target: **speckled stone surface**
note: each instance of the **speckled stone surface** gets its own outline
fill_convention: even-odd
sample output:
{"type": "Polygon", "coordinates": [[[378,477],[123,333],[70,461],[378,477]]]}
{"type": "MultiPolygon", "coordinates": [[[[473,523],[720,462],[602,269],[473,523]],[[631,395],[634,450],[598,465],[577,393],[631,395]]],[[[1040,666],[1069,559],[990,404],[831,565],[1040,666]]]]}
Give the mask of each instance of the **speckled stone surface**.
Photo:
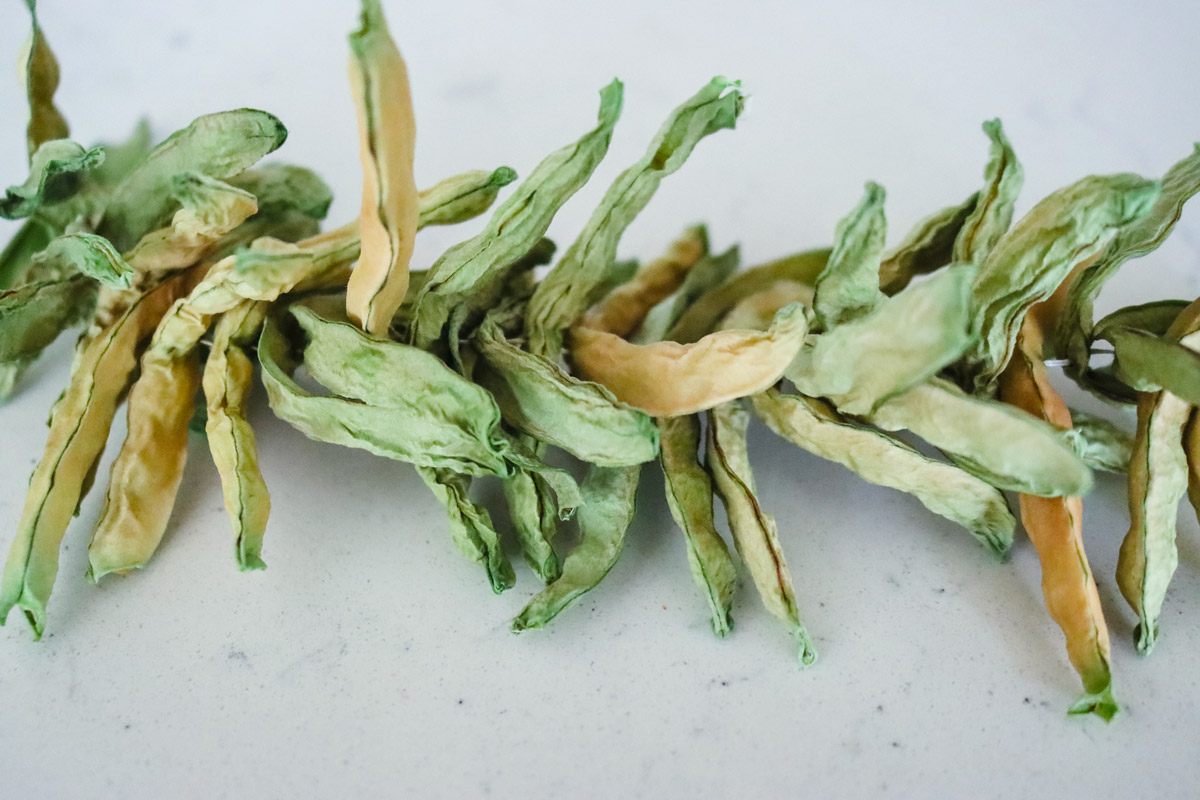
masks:
{"type": "MultiPolygon", "coordinates": [[[[625,556],[603,584],[545,631],[512,636],[506,625],[537,585],[522,565],[513,591],[494,597],[481,570],[453,552],[440,510],[409,466],[309,441],[272,417],[260,393],[252,414],[274,503],[261,573],[238,574],[215,472],[201,440],[195,439],[172,525],[158,557],[144,573],[85,583],[86,541],[101,500],[94,491],[69,532],[45,641],[33,645],[15,614],[0,638],[0,796],[13,798],[615,796],[1194,797],[1200,776],[1200,533],[1190,507],[1180,511],[1180,567],[1166,602],[1159,645],[1148,660],[1133,654],[1132,621],[1111,577],[1127,520],[1122,479],[1102,475],[1086,504],[1085,535],[1112,631],[1121,714],[1113,724],[1064,715],[1079,687],[1040,596],[1037,557],[1022,534],[1006,566],[910,497],[870,486],[753,428],[751,446],[763,503],[778,519],[804,617],[821,653],[816,667],[800,673],[789,640],[745,583],[734,608],[736,631],[724,642],[713,638],[654,468],[648,468],[625,556]]],[[[741,241],[747,263],[826,243],[868,178],[886,186],[892,243],[922,214],[959,200],[977,187],[988,145],[978,123],[1000,115],[1027,173],[1020,212],[1046,193],[1089,172],[1134,171],[1157,176],[1200,139],[1195,4],[983,4],[619,2],[386,4],[415,85],[419,184],[468,168],[508,165],[527,175],[539,158],[592,125],[598,89],[615,74],[627,82],[626,109],[605,164],[549,232],[565,247],[610,179],[638,154],[669,109],[718,72],[743,79],[752,98],[736,132],[714,135],[662,189],[622,242],[621,256],[651,256],[688,222],[708,220],[715,248],[741,241]]],[[[277,113],[292,131],[278,157],[316,168],[336,190],[333,223],[355,214],[359,187],[353,113],[344,73],[345,33],[355,24],[353,2],[72,3],[46,0],[42,20],[62,64],[61,104],[81,141],[120,137],[145,113],[163,134],[201,113],[249,104],[277,113]]],[[[7,549],[43,439],[45,414],[66,376],[71,345],[61,341],[33,372],[24,392],[0,412],[0,548],[7,549]]],[[[1129,264],[1103,297],[1101,312],[1123,302],[1200,294],[1200,205],[1190,207],[1172,240],[1150,257],[1129,264]]],[[[12,79],[0,83],[0,174],[6,184],[24,179],[21,94],[12,79]]],[[[25,25],[19,3],[0,10],[0,54],[14,59],[25,25]]],[[[423,232],[415,264],[479,227],[423,232]]],[[[499,504],[499,486],[481,483],[481,497],[499,504]]]]}

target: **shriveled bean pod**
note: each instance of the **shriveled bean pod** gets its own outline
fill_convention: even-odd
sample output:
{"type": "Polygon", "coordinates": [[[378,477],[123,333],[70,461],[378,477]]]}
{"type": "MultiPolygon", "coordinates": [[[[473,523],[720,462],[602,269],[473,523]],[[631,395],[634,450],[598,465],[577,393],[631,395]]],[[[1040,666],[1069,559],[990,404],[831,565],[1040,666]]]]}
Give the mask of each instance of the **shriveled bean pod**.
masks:
{"type": "Polygon", "coordinates": [[[1092,487],[1092,476],[1085,463],[1054,427],[1018,409],[987,399],[965,394],[947,381],[932,379],[884,403],[871,415],[872,423],[888,431],[909,430],[931,444],[951,454],[956,464],[998,488],[1046,497],[1085,495],[1092,487]]]}
{"type": "Polygon", "coordinates": [[[1106,419],[1079,410],[1071,410],[1072,427],[1064,434],[1085,464],[1094,469],[1123,473],[1128,471],[1133,445],[1133,435],[1106,419]]]}
{"type": "Polygon", "coordinates": [[[1137,258],[1155,250],[1170,234],[1181,215],[1184,204],[1200,190],[1200,144],[1196,144],[1192,153],[1172,166],[1161,178],[1161,189],[1150,210],[1133,224],[1126,227],[1086,267],[1070,287],[1068,298],[1058,322],[1056,340],[1056,354],[1068,359],[1068,372],[1077,379],[1083,378],[1089,368],[1089,350],[1094,329],[1093,304],[1103,286],[1126,261],[1137,258]]]}
{"type": "Polygon", "coordinates": [[[761,391],[777,382],[799,351],[808,330],[807,311],[798,303],[780,311],[767,331],[726,330],[710,334],[699,341],[686,345],[670,342],[639,346],[610,333],[580,326],[572,329],[571,354],[579,374],[584,378],[604,385],[621,401],[655,416],[674,416],[693,413],[761,391]]]}
{"type": "Polygon", "coordinates": [[[581,138],[544,159],[516,189],[512,195],[494,211],[484,231],[472,238],[451,248],[430,267],[430,277],[418,296],[410,341],[425,348],[440,338],[453,309],[479,295],[490,296],[502,274],[502,268],[522,258],[541,241],[558,209],[586,182],[605,154],[622,105],[623,87],[618,80],[602,89],[597,126],[581,138]]]}
{"type": "MultiPolygon", "coordinates": [[[[1117,581],[1122,594],[1139,617],[1136,639],[1137,651],[1147,655],[1157,640],[1159,619],[1168,586],[1179,561],[1175,541],[1178,504],[1187,490],[1189,473],[1183,440],[1185,427],[1192,412],[1190,404],[1167,389],[1151,393],[1140,393],[1138,403],[1138,426],[1129,468],[1129,491],[1130,527],[1121,545],[1117,568],[1117,581]]],[[[1193,350],[1200,349],[1200,300],[1183,311],[1168,332],[1168,337],[1193,350]]]]}
{"type": "Polygon", "coordinates": [[[60,81],[59,65],[38,23],[36,9],[36,0],[26,0],[31,18],[31,31],[18,63],[29,106],[29,118],[26,133],[28,151],[31,158],[43,142],[55,139],[65,139],[68,135],[68,126],[66,120],[54,104],[53,98],[60,81]]]}
{"type": "Polygon", "coordinates": [[[944,208],[919,221],[896,247],[882,257],[879,272],[879,287],[885,294],[892,295],[906,288],[914,277],[932,272],[951,263],[956,239],[967,219],[975,210],[979,197],[978,191],[960,204],[944,208]]]}
{"type": "Polygon", "coordinates": [[[690,269],[678,289],[652,308],[636,331],[629,339],[636,344],[647,344],[663,340],[682,315],[700,296],[726,281],[737,272],[740,262],[740,249],[736,245],[721,254],[706,254],[690,269]]]}
{"type": "Polygon", "coordinates": [[[780,310],[766,330],[721,330],[686,345],[668,341],[639,345],[622,338],[638,328],[654,305],[672,294],[685,282],[687,271],[697,263],[701,254],[699,240],[685,234],[666,257],[641,269],[628,290],[615,293],[582,318],[571,330],[571,359],[579,376],[603,385],[621,401],[654,416],[672,416],[693,413],[760,390],[775,383],[798,352],[808,331],[808,312],[799,304],[780,310]]]}
{"type": "Polygon", "coordinates": [[[812,286],[828,261],[831,251],[826,249],[807,251],[772,261],[733,275],[729,279],[701,295],[678,319],[664,338],[668,340],[685,344],[697,341],[715,328],[723,317],[739,302],[771,287],[781,280],[812,286]]]}
{"type": "MultiPolygon", "coordinates": [[[[1118,710],[1112,694],[1110,643],[1100,599],[1084,547],[1082,532],[1083,506],[1080,496],[1041,497],[1022,493],[1019,497],[1022,522],[1038,553],[1042,571],[1042,587],[1047,609],[1064,634],[1069,658],[1082,680],[1086,694],[1071,707],[1071,713],[1094,713],[1108,721],[1118,710]]],[[[1043,358],[1043,334],[1035,313],[1026,317],[1018,337],[1013,356],[999,380],[1000,398],[1061,428],[1071,428],[1072,420],[1066,404],[1050,384],[1043,358]]]]}
{"type": "Polygon", "coordinates": [[[153,342],[141,362],[141,372],[128,396],[128,434],[111,468],[104,504],[89,546],[89,577],[96,582],[106,574],[144,567],[157,549],[166,530],[186,462],[189,425],[195,409],[195,397],[201,382],[201,369],[197,352],[191,351],[179,357],[157,353],[153,342]]]}
{"type": "Polygon", "coordinates": [[[708,251],[707,231],[701,226],[692,226],[672,244],[665,254],[636,272],[630,280],[614,288],[597,304],[580,318],[578,325],[615,334],[624,338],[629,337],[640,325],[655,305],[664,300],[682,286],[691,270],[708,251]]]}
{"type": "Polygon", "coordinates": [[[244,301],[233,309],[223,314],[215,326],[212,345],[204,368],[202,384],[206,400],[205,431],[210,452],[221,479],[224,504],[233,528],[236,555],[239,567],[244,570],[266,568],[261,556],[264,534],[270,511],[270,497],[259,466],[255,435],[246,418],[246,404],[253,384],[254,366],[245,350],[256,340],[267,312],[266,304],[254,301],[244,301]]]}
{"type": "Polygon", "coordinates": [[[438,226],[457,224],[483,214],[492,206],[500,190],[517,179],[517,174],[511,167],[503,166],[493,170],[472,170],[451,177],[420,191],[418,197],[419,216],[418,229],[431,225],[438,226]]]}
{"type": "Polygon", "coordinates": [[[733,629],[730,611],[736,583],[736,572],[726,545],[715,528],[713,513],[713,492],[711,478],[698,461],[697,453],[700,443],[700,422],[696,414],[658,419],[661,443],[661,460],[668,506],[685,539],[688,562],[695,582],[702,592],[708,605],[713,632],[723,637],[733,629]]]}
{"type": "Polygon", "coordinates": [[[868,416],[888,400],[926,381],[959,357],[976,340],[970,333],[969,291],[977,269],[965,264],[949,267],[891,297],[880,296],[870,310],[861,309],[855,317],[809,340],[786,374],[805,395],[828,397],[842,412],[868,416]]]}
{"type": "Polygon", "coordinates": [[[833,249],[827,264],[816,280],[814,306],[817,322],[827,330],[871,311],[884,297],[880,287],[880,263],[886,236],[886,224],[883,208],[886,192],[877,184],[868,182],[860,204],[836,225],[833,249]]]}
{"type": "MultiPolygon", "coordinates": [[[[63,279],[37,282],[0,292],[0,367],[13,382],[32,361],[67,328],[80,323],[87,318],[96,302],[96,285],[85,276],[77,275],[63,279]]],[[[13,386],[0,381],[0,398],[4,397],[13,386]]]]}
{"type": "MultiPolygon", "coordinates": [[[[103,162],[104,154],[101,148],[87,149],[68,139],[54,139],[43,142],[32,155],[28,177],[23,184],[8,187],[0,200],[0,219],[24,219],[73,197],[80,188],[82,174],[96,168],[103,162]]],[[[76,211],[74,204],[67,204],[72,212],[76,211]]]]}
{"type": "Polygon", "coordinates": [[[205,257],[219,246],[223,238],[260,210],[255,195],[197,172],[186,172],[175,176],[171,183],[173,193],[183,206],[175,213],[169,226],[147,233],[124,257],[135,271],[163,273],[190,266],[205,257]]]}
{"type": "Polygon", "coordinates": [[[349,318],[372,334],[384,333],[407,292],[409,267],[419,218],[418,192],[413,171],[416,129],[406,65],[389,33],[379,0],[362,0],[361,27],[350,36],[352,54],[349,70],[356,103],[363,178],[362,206],[359,219],[362,242],[359,264],[349,277],[346,299],[349,318]]]}
{"type": "Polygon", "coordinates": [[[625,466],[652,460],[657,454],[657,433],[653,421],[646,413],[621,403],[603,386],[573,377],[548,360],[522,350],[507,339],[493,317],[488,316],[473,337],[483,361],[476,369],[475,379],[494,395],[506,422],[541,441],[561,448],[587,462],[603,466],[625,466]]]}
{"type": "MultiPolygon", "coordinates": [[[[556,536],[559,519],[559,512],[553,491],[534,472],[518,469],[509,477],[504,480],[502,486],[505,499],[516,534],[526,561],[544,583],[551,583],[561,576],[560,561],[551,543],[556,536]]],[[[534,448],[538,447],[537,440],[525,436],[525,443],[534,448]]]]}
{"type": "Polygon", "coordinates": [[[514,632],[543,627],[582,595],[596,587],[615,565],[623,549],[626,533],[634,515],[636,495],[641,465],[622,467],[592,467],[582,484],[583,502],[578,514],[580,536],[579,545],[562,561],[562,575],[533,598],[513,621],[512,628],[514,632]]]}
{"type": "Polygon", "coordinates": [[[93,471],[103,450],[118,403],[125,394],[136,369],[141,343],[150,336],[170,304],[202,276],[199,268],[169,279],[133,302],[128,310],[84,347],[63,398],[55,406],[45,451],[32,477],[27,498],[5,567],[0,593],[0,621],[16,606],[23,610],[37,639],[42,635],[46,620],[46,607],[57,572],[60,546],[68,523],[91,482],[93,471]]]}
{"type": "Polygon", "coordinates": [[[762,509],[757,498],[747,450],[746,435],[748,415],[739,400],[713,408],[708,414],[706,466],[724,506],[735,545],[754,582],[765,607],[788,627],[796,641],[800,665],[813,665],[817,656],[816,649],[800,617],[792,581],[778,536],[774,519],[762,509]]]}
{"type": "Polygon", "coordinates": [[[773,388],[750,397],[754,411],[776,433],[804,450],[847,467],[868,482],[901,490],[913,495],[932,512],[962,525],[979,541],[999,556],[1005,554],[1011,545],[1015,522],[1001,492],[955,466],[931,459],[884,433],[854,423],[838,416],[834,409],[822,401],[800,395],[786,395],[773,388]]]}
{"type": "Polygon", "coordinates": [[[418,466],[418,473],[437,498],[446,507],[451,537],[460,551],[470,559],[484,564],[493,591],[498,594],[512,587],[515,580],[515,575],[500,543],[499,538],[487,510],[470,500],[468,494],[471,477],[452,470],[418,466]]]}
{"type": "Polygon", "coordinates": [[[880,287],[886,294],[894,294],[906,287],[913,277],[934,271],[953,262],[966,263],[980,263],[1011,223],[1013,205],[1023,182],[1023,172],[1004,134],[999,119],[983,123],[983,129],[991,143],[989,158],[984,171],[984,187],[959,205],[947,207],[919,222],[895,250],[885,256],[880,268],[880,287]]]}
{"type": "Polygon", "coordinates": [[[680,168],[701,139],[720,130],[733,127],[744,105],[744,97],[737,82],[718,76],[672,112],[641,159],[621,173],[610,187],[580,235],[533,293],[527,313],[525,330],[531,352],[556,359],[561,349],[564,331],[578,320],[592,301],[592,292],[615,260],[617,245],[626,228],[651,199],[664,178],[680,168]]]}
{"type": "Polygon", "coordinates": [[[250,109],[238,109],[200,117],[156,146],[138,165],[130,170],[113,190],[103,212],[96,232],[110,240],[121,253],[133,247],[143,235],[164,225],[179,206],[179,202],[169,189],[178,174],[189,171],[224,180],[238,174],[281,145],[288,134],[280,120],[266,112],[250,109]]]}
{"type": "Polygon", "coordinates": [[[985,185],[978,195],[978,201],[955,240],[952,258],[953,262],[982,264],[1011,225],[1014,204],[1023,184],[1023,170],[1004,132],[999,118],[984,122],[983,129],[992,144],[984,174],[985,185]]]}
{"type": "Polygon", "coordinates": [[[1121,229],[1147,215],[1160,192],[1159,183],[1129,174],[1087,177],[1046,197],[998,241],[982,263],[974,285],[972,300],[980,342],[966,355],[966,372],[977,391],[989,392],[1010,357],[1023,316],[1031,306],[1050,297],[1076,267],[1104,251],[1121,229]]]}

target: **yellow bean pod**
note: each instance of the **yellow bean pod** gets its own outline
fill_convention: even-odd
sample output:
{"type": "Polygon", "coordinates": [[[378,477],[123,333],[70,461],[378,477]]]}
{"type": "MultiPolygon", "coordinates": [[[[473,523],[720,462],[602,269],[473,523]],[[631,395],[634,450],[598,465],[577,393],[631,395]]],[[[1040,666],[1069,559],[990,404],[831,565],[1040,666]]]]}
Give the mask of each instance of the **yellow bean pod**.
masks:
{"type": "Polygon", "coordinates": [[[26,132],[28,152],[31,158],[41,144],[49,140],[62,139],[68,137],[68,125],[61,113],[54,104],[53,98],[59,84],[59,65],[38,24],[34,3],[30,3],[31,31],[18,60],[20,79],[26,90],[30,114],[26,132]]]}
{"type": "Polygon", "coordinates": [[[631,280],[615,288],[583,316],[578,324],[583,327],[609,332],[625,338],[633,333],[655,305],[668,297],[681,285],[689,270],[707,253],[708,245],[705,229],[700,225],[688,229],[673,243],[665,254],[636,273],[631,280]]]}
{"type": "Polygon", "coordinates": [[[136,271],[163,273],[187,267],[196,263],[219,246],[221,239],[259,211],[255,195],[199,173],[183,173],[175,179],[176,191],[184,206],[174,214],[170,225],[145,234],[133,248],[123,256],[136,271]]]}
{"type": "Polygon", "coordinates": [[[766,330],[720,330],[688,344],[666,341],[638,346],[622,337],[634,332],[654,306],[677,289],[705,249],[695,228],[678,241],[665,257],[645,267],[630,283],[628,289],[614,293],[584,316],[570,331],[571,358],[579,377],[606,386],[620,401],[658,417],[672,417],[701,411],[764,390],[775,383],[798,353],[808,330],[808,312],[798,303],[780,310],[766,330]]]}
{"type": "Polygon", "coordinates": [[[141,373],[130,393],[128,403],[128,435],[111,469],[104,505],[89,546],[89,576],[94,582],[109,573],[144,567],[158,547],[165,532],[186,463],[188,428],[195,409],[195,396],[200,384],[200,366],[197,352],[193,350],[179,356],[164,356],[151,348],[141,360],[141,373]]]}
{"type": "Polygon", "coordinates": [[[378,0],[363,0],[361,28],[350,36],[352,54],[349,70],[356,103],[362,167],[364,178],[360,220],[362,250],[358,266],[349,277],[346,306],[348,316],[366,331],[383,335],[407,291],[409,265],[418,224],[419,200],[413,170],[416,131],[406,65],[388,31],[378,0]]]}
{"type": "Polygon", "coordinates": [[[5,566],[0,593],[0,621],[15,607],[23,609],[36,638],[44,631],[46,607],[58,569],[59,552],[65,529],[90,485],[94,468],[103,450],[116,409],[129,386],[138,361],[138,351],[176,297],[185,293],[200,278],[201,269],[195,269],[170,279],[133,301],[120,317],[88,342],[80,353],[69,386],[54,409],[45,451],[31,479],[27,499],[5,566]]]}
{"type": "Polygon", "coordinates": [[[232,524],[239,567],[244,570],[266,568],[261,556],[262,543],[270,511],[270,497],[258,463],[255,435],[246,418],[246,403],[253,385],[254,366],[245,349],[256,337],[267,312],[266,304],[247,301],[222,315],[215,328],[212,347],[204,368],[202,382],[207,408],[206,432],[209,449],[221,479],[224,504],[232,524]]]}
{"type": "MultiPolygon", "coordinates": [[[[1110,641],[1096,585],[1085,551],[1082,536],[1082,498],[1078,496],[1048,497],[1020,493],[1019,500],[1022,522],[1038,554],[1042,570],[1042,587],[1047,609],[1066,637],[1068,657],[1082,680],[1086,693],[1071,709],[1071,713],[1095,713],[1108,721],[1118,709],[1112,695],[1110,641]]],[[[1000,377],[999,386],[1001,400],[1061,428],[1070,429],[1072,425],[1070,413],[1064,401],[1052,387],[1042,358],[1043,334],[1036,315],[1031,313],[1026,318],[1018,335],[1014,356],[1000,377]]]]}

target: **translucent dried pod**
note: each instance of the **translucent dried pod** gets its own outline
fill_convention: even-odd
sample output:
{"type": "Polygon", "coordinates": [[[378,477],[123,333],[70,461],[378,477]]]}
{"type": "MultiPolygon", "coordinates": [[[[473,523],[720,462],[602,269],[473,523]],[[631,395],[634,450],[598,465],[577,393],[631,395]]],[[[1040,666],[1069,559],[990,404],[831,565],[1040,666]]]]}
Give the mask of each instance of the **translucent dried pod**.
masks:
{"type": "Polygon", "coordinates": [[[725,281],[701,294],[677,319],[663,339],[684,344],[695,342],[714,330],[724,316],[741,301],[769,289],[780,281],[786,281],[813,286],[817,278],[828,262],[831,252],[827,249],[817,249],[792,255],[757,266],[731,276],[725,281]]]}
{"type": "MultiPolygon", "coordinates": [[[[14,380],[62,331],[87,319],[95,303],[97,290],[96,283],[81,274],[64,279],[38,282],[0,292],[0,367],[14,367],[8,374],[14,380]]],[[[0,385],[0,398],[5,395],[4,387],[0,385]]]]}
{"type": "Polygon", "coordinates": [[[501,544],[499,536],[486,509],[470,500],[468,492],[472,477],[452,470],[418,466],[418,473],[441,503],[446,507],[452,540],[463,555],[484,565],[493,591],[498,594],[512,587],[516,576],[501,544]]]}
{"type": "Polygon", "coordinates": [[[1003,131],[1000,120],[984,122],[983,129],[991,143],[989,157],[984,172],[984,187],[959,204],[944,208],[918,222],[899,245],[885,256],[880,267],[880,288],[889,295],[904,289],[915,276],[932,272],[952,263],[980,263],[1011,224],[1014,203],[1023,183],[1023,171],[1003,131]]]}
{"type": "Polygon", "coordinates": [[[419,192],[418,200],[420,213],[418,227],[450,225],[459,223],[486,213],[494,203],[500,190],[517,179],[517,173],[509,167],[503,166],[493,170],[472,170],[448,178],[419,192]]]}
{"type": "Polygon", "coordinates": [[[730,279],[737,271],[740,264],[740,249],[735,245],[720,254],[706,254],[688,271],[678,289],[656,304],[646,315],[632,336],[627,337],[636,344],[647,344],[666,339],[669,331],[698,298],[730,279]]]}
{"type": "Polygon", "coordinates": [[[59,277],[67,277],[78,273],[86,276],[111,289],[122,290],[131,288],[137,272],[115,249],[106,239],[97,235],[79,232],[61,235],[49,242],[45,249],[32,258],[43,274],[59,277]]]}
{"type": "Polygon", "coordinates": [[[1123,383],[1140,392],[1152,392],[1163,388],[1193,405],[1200,404],[1200,354],[1183,343],[1172,341],[1169,336],[1158,336],[1146,331],[1130,328],[1120,328],[1104,332],[1104,337],[1113,343],[1115,353],[1114,372],[1123,383]]]}
{"type": "Polygon", "coordinates": [[[1055,427],[1019,409],[997,401],[966,394],[948,381],[934,378],[887,401],[878,407],[870,417],[872,423],[887,431],[908,430],[950,455],[955,464],[997,488],[1045,497],[1084,495],[1092,489],[1093,477],[1085,462],[1055,427]]]}
{"type": "MultiPolygon", "coordinates": [[[[560,514],[552,491],[536,473],[524,470],[516,470],[513,475],[503,481],[502,489],[513,527],[527,563],[542,582],[548,584],[561,577],[561,562],[551,543],[557,536],[560,514]]],[[[542,457],[541,446],[536,439],[522,437],[525,444],[531,448],[538,457],[542,457]]]]}
{"type": "Polygon", "coordinates": [[[780,310],[794,304],[810,307],[814,299],[814,291],[811,285],[781,278],[758,292],[739,301],[721,320],[720,329],[725,330],[735,329],[766,330],[780,310]]]}
{"type": "Polygon", "coordinates": [[[666,299],[682,286],[691,270],[708,251],[707,230],[702,226],[694,226],[687,229],[669,248],[667,252],[634,274],[630,280],[619,285],[605,295],[601,301],[582,315],[576,325],[609,332],[622,337],[628,337],[638,328],[655,305],[666,299]]]}
{"type": "Polygon", "coordinates": [[[474,373],[474,379],[494,395],[506,423],[540,441],[563,449],[584,461],[602,466],[628,466],[653,460],[657,454],[658,434],[651,417],[644,412],[621,403],[603,386],[573,377],[548,360],[523,350],[505,337],[494,316],[488,316],[476,331],[473,340],[482,358],[474,373]]]}
{"type": "Polygon", "coordinates": [[[974,212],[980,193],[974,193],[960,204],[946,207],[918,221],[897,246],[883,255],[879,270],[879,288],[886,294],[891,295],[903,290],[915,277],[932,272],[951,263],[956,239],[967,219],[974,212]]]}
{"type": "MultiPolygon", "coordinates": [[[[977,270],[965,264],[945,268],[928,279],[887,298],[879,293],[868,308],[860,305],[857,315],[810,339],[786,374],[804,394],[827,397],[843,412],[862,416],[869,415],[886,401],[922,383],[959,358],[975,340],[970,331],[969,292],[977,270]]],[[[821,288],[817,287],[816,302],[821,301],[821,288]]]]}
{"type": "Polygon", "coordinates": [[[1015,202],[1023,184],[1023,170],[1004,132],[999,118],[984,122],[982,127],[991,142],[989,158],[984,171],[984,185],[979,194],[977,203],[955,239],[952,257],[953,262],[982,264],[991,253],[1011,225],[1015,202]]]}

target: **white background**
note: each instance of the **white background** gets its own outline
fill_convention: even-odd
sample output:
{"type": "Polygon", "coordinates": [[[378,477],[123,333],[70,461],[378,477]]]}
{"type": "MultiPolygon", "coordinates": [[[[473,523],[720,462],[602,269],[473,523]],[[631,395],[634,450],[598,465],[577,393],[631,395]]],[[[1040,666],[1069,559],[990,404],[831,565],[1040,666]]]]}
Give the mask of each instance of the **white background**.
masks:
{"type": "MultiPolygon", "coordinates": [[[[262,573],[238,574],[212,462],[196,438],[169,534],[149,569],[92,586],[84,581],[87,536],[100,504],[95,491],[69,532],[45,641],[33,645],[18,614],[0,634],[0,797],[341,797],[354,795],[683,796],[1194,796],[1200,775],[1200,540],[1191,508],[1180,509],[1180,565],[1163,613],[1161,642],[1148,660],[1133,655],[1131,617],[1111,579],[1126,520],[1123,478],[1102,475],[1086,506],[1086,539],[1110,623],[1122,713],[1113,724],[1064,715],[1079,686],[1041,601],[1036,555],[1022,534],[1009,565],[997,564],[963,532],[904,495],[870,486],[755,429],[751,441],[763,502],[778,518],[804,615],[822,657],[802,674],[787,636],[744,584],[728,641],[714,639],[651,464],[624,557],[604,583],[545,631],[512,636],[506,625],[538,585],[522,564],[513,591],[493,597],[480,569],[452,552],[441,511],[409,466],[307,440],[271,416],[261,398],[252,415],[274,504],[262,573]]],[[[741,241],[746,263],[825,244],[868,178],[886,186],[893,243],[919,216],[965,197],[979,185],[987,144],[978,123],[999,115],[1027,171],[1021,212],[1046,193],[1086,174],[1129,170],[1156,176],[1188,152],[1200,132],[1195,3],[809,3],[609,2],[387,3],[392,29],[410,65],[419,127],[418,178],[422,186],[461,169],[510,165],[522,173],[594,124],[597,90],[615,75],[626,81],[626,107],[607,159],[592,183],[564,208],[550,233],[565,248],[612,177],[638,155],[669,110],[717,73],[741,78],[752,97],[737,129],[707,139],[628,232],[620,255],[650,257],[689,222],[708,220],[715,248],[741,241]]],[[[336,190],[332,223],[354,215],[359,182],[344,35],[357,23],[353,2],[58,2],[43,3],[42,22],[63,66],[60,102],[80,142],[121,138],[144,113],[162,135],[205,112],[245,105],[274,111],[292,132],[277,157],[314,167],[336,190]]],[[[65,380],[71,345],[64,339],[32,373],[24,391],[0,413],[0,548],[6,548],[19,516],[26,481],[44,443],[46,410],[65,380]]],[[[1101,311],[1123,302],[1200,294],[1200,211],[1190,207],[1172,239],[1152,256],[1129,264],[1103,297],[1101,311]]],[[[24,180],[23,98],[14,79],[0,83],[0,182],[24,180]]],[[[15,1],[0,10],[0,52],[15,57],[26,23],[15,1]]],[[[415,263],[424,264],[479,224],[421,234],[415,263]]],[[[494,504],[499,487],[483,483],[480,496],[494,504]]]]}

